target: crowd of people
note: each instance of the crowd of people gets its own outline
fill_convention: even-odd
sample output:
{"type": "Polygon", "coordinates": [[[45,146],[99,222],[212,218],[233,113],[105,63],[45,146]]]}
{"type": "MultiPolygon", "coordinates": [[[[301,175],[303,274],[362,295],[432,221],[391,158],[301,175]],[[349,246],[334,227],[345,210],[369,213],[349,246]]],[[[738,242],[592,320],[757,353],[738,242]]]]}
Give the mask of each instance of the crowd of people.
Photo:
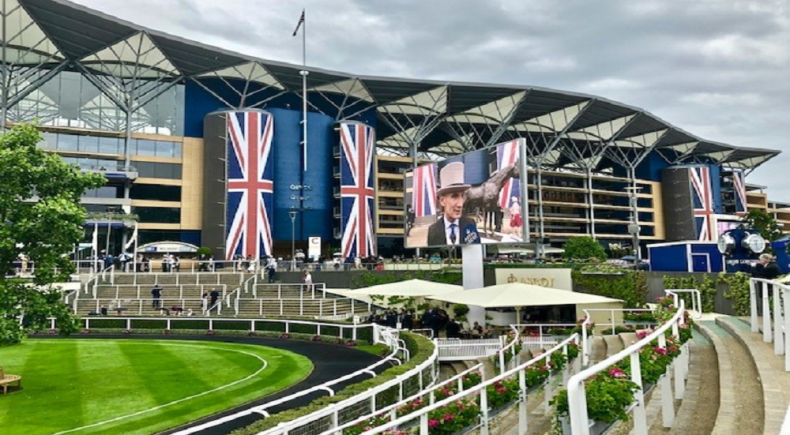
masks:
{"type": "Polygon", "coordinates": [[[444,337],[449,338],[492,338],[496,336],[496,331],[490,325],[485,328],[476,321],[467,329],[455,319],[450,317],[444,309],[431,307],[419,315],[413,310],[404,308],[398,309],[391,308],[381,311],[375,310],[366,318],[366,323],[373,323],[393,328],[411,330],[419,329],[430,330],[433,338],[441,337],[440,333],[444,330],[444,337]]]}

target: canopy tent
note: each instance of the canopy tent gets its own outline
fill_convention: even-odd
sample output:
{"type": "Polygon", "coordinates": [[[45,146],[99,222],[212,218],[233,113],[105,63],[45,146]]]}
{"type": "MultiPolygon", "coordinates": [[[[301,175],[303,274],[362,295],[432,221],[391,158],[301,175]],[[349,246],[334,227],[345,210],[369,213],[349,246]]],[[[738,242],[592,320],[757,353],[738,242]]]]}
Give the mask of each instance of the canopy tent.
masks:
{"type": "Polygon", "coordinates": [[[449,293],[435,294],[427,298],[453,303],[472,305],[487,308],[522,307],[585,304],[597,304],[623,302],[622,300],[614,299],[600,296],[521,283],[510,283],[474,289],[464,290],[449,293]]]}
{"type": "Polygon", "coordinates": [[[426,297],[436,295],[441,295],[460,291],[464,290],[461,286],[414,279],[409,280],[379,285],[353,290],[348,294],[365,295],[390,296],[413,297],[426,297]]]}

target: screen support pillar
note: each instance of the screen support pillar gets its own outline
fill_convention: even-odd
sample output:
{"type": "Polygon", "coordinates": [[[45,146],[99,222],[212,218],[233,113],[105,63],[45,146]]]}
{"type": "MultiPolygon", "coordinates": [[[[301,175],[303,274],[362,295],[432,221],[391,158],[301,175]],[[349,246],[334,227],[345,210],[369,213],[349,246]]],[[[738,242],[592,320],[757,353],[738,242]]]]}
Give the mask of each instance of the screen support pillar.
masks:
{"type": "MultiPolygon", "coordinates": [[[[480,244],[472,244],[470,245],[461,245],[462,255],[462,263],[463,289],[468,290],[482,288],[484,285],[483,262],[483,246],[480,244]]],[[[466,317],[470,327],[477,321],[481,325],[485,326],[485,309],[477,306],[469,306],[470,310],[466,317]]]]}

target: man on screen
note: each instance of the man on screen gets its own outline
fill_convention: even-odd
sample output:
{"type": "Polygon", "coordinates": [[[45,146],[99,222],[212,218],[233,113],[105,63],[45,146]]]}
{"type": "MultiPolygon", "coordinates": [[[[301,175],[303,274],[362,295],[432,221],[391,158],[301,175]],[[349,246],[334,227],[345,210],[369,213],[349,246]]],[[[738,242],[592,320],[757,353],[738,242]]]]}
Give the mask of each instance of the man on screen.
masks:
{"type": "Polygon", "coordinates": [[[440,218],[428,228],[427,246],[471,244],[481,243],[474,219],[462,215],[466,198],[464,194],[471,186],[464,183],[464,164],[460,162],[452,162],[443,167],[440,171],[440,187],[437,192],[442,214],[440,218]]]}

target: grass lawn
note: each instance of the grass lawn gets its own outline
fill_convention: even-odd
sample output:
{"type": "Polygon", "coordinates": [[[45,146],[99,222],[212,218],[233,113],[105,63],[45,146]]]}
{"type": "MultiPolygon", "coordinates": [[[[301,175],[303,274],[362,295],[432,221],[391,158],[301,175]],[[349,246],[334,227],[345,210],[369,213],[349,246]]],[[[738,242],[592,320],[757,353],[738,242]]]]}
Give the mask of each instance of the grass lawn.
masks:
{"type": "Polygon", "coordinates": [[[313,369],[312,363],[305,357],[289,352],[261,346],[212,342],[136,340],[75,340],[30,339],[18,345],[0,349],[0,364],[6,373],[22,375],[23,390],[4,396],[0,393],[0,433],[7,435],[27,435],[65,433],[82,434],[149,434],[185,423],[284,389],[304,379],[313,369]]]}

